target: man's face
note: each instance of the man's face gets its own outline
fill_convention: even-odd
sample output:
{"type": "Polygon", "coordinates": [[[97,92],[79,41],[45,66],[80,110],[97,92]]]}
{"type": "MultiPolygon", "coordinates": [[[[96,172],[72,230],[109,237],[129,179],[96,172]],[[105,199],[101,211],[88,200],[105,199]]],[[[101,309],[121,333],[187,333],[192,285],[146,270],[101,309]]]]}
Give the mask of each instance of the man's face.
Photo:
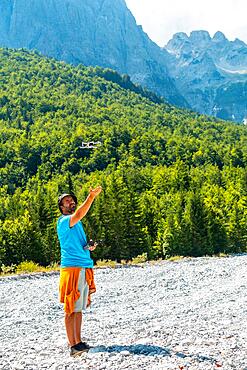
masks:
{"type": "Polygon", "coordinates": [[[74,213],[76,208],[76,204],[74,200],[71,196],[67,196],[63,198],[61,206],[64,215],[65,214],[72,214],[74,213]]]}

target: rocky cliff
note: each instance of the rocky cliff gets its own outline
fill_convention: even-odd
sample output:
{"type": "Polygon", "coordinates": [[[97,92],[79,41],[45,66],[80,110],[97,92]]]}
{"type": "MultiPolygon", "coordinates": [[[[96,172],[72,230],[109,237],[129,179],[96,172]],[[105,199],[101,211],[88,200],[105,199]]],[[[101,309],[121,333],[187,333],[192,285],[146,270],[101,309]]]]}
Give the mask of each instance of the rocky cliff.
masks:
{"type": "Polygon", "coordinates": [[[180,91],[192,107],[199,112],[209,114],[221,118],[242,122],[247,116],[247,45],[240,40],[230,41],[225,37],[223,33],[218,32],[211,38],[207,31],[194,31],[188,36],[184,33],[179,33],[175,34],[165,47],[165,51],[168,51],[170,55],[169,68],[170,73],[175,80],[176,84],[180,91]]]}
{"type": "Polygon", "coordinates": [[[167,64],[168,53],[163,51],[154,43],[148,37],[136,23],[124,0],[14,0],[0,0],[0,46],[20,48],[36,49],[47,56],[75,64],[96,65],[112,68],[123,74],[129,74],[134,82],[148,88],[161,95],[171,103],[182,106],[188,105],[178,91],[167,70],[167,64]]]}
{"type": "Polygon", "coordinates": [[[240,40],[230,41],[219,31],[212,38],[207,31],[193,31],[189,36],[184,33],[176,33],[163,50],[149,39],[128,9],[124,0],[0,0],[0,46],[19,48],[37,49],[45,55],[74,64],[97,65],[114,69],[123,74],[127,74],[131,76],[132,81],[146,87],[162,96],[170,103],[184,107],[189,106],[194,110],[221,118],[233,120],[240,122],[247,118],[247,45],[240,40]]]}

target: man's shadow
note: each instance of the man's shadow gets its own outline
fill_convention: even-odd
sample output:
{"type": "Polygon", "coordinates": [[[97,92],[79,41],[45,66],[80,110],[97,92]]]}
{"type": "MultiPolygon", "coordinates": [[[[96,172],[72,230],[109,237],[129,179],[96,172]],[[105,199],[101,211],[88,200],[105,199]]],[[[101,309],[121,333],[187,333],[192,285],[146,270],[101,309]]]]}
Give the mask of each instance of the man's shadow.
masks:
{"type": "Polygon", "coordinates": [[[153,356],[157,355],[164,356],[168,356],[170,355],[170,351],[169,349],[153,345],[136,344],[134,345],[129,345],[125,346],[117,345],[108,346],[108,347],[101,345],[103,346],[98,346],[91,349],[90,348],[90,352],[98,352],[119,353],[125,351],[130,353],[131,354],[140,355],[153,356]]]}
{"type": "Polygon", "coordinates": [[[157,356],[164,357],[174,355],[179,358],[192,358],[200,362],[206,361],[212,364],[218,363],[215,358],[199,354],[191,354],[180,352],[172,351],[168,348],[153,345],[135,344],[133,345],[124,346],[118,345],[114,345],[106,347],[107,346],[99,346],[91,348],[90,351],[92,353],[102,352],[115,353],[119,353],[124,352],[122,353],[126,355],[131,354],[137,355],[152,356],[157,356]]]}

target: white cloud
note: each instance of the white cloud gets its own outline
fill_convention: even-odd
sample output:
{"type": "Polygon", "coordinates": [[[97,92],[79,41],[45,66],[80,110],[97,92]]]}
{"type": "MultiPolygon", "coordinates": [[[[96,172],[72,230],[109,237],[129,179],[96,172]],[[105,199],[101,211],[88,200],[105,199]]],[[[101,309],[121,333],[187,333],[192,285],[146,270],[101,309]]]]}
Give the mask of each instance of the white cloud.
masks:
{"type": "Polygon", "coordinates": [[[162,46],[167,43],[174,33],[179,32],[185,32],[188,34],[193,30],[208,30],[212,37],[216,31],[220,31],[224,33],[228,39],[233,40],[238,37],[247,43],[247,4],[246,0],[125,0],[127,5],[135,17],[138,24],[142,25],[144,30],[152,40],[162,46]]]}

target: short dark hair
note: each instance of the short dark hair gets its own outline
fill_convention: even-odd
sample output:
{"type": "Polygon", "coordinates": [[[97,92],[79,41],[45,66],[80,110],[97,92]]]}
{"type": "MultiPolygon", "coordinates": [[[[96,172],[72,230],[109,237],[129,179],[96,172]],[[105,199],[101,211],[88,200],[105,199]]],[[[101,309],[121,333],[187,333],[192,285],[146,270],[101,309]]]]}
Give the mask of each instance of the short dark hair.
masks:
{"type": "Polygon", "coordinates": [[[58,197],[58,207],[61,213],[63,213],[61,208],[62,204],[62,201],[65,197],[70,196],[72,197],[76,204],[77,206],[77,198],[73,193],[67,194],[69,193],[64,193],[58,197]]]}

